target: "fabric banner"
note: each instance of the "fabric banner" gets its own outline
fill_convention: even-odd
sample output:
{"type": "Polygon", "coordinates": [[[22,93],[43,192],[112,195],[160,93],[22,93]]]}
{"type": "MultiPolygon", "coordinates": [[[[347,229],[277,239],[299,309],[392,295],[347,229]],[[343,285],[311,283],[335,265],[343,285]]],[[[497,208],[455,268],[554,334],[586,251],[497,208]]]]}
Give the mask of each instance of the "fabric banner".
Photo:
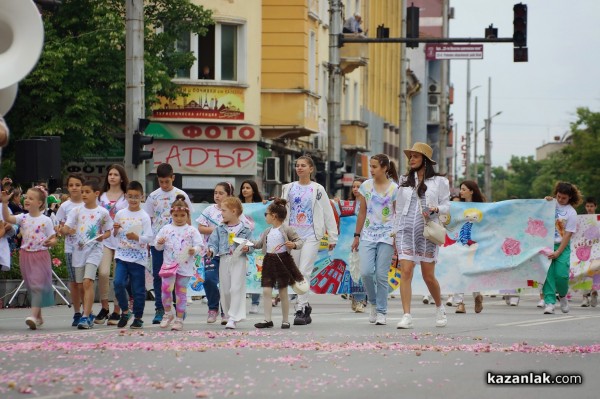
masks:
{"type": "Polygon", "coordinates": [[[600,215],[579,215],[577,218],[577,230],[573,235],[571,239],[570,280],[571,290],[578,291],[600,290],[600,215]]]}

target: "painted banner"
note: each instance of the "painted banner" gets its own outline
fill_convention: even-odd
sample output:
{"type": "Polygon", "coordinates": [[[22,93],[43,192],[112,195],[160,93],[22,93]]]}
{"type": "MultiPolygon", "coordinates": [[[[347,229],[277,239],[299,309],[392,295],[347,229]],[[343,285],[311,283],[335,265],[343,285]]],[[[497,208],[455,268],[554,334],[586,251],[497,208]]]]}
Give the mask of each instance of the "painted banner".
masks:
{"type": "Polygon", "coordinates": [[[171,100],[164,97],[159,97],[159,102],[153,108],[153,119],[158,120],[176,120],[183,121],[206,120],[215,120],[224,121],[228,120],[237,121],[244,120],[244,88],[232,87],[183,85],[179,87],[184,91],[184,95],[171,100]]]}
{"type": "Polygon", "coordinates": [[[600,290],[600,215],[579,215],[577,218],[577,230],[573,235],[570,243],[571,247],[570,270],[570,285],[572,290],[579,291],[600,290]]]}
{"type": "Polygon", "coordinates": [[[156,141],[150,146],[146,146],[146,149],[153,150],[154,167],[151,173],[156,173],[156,167],[162,163],[169,163],[173,168],[175,173],[206,175],[250,175],[255,176],[257,171],[257,143],[250,143],[238,142],[234,143],[182,141],[156,141]]]}
{"type": "Polygon", "coordinates": [[[168,123],[163,123],[151,122],[145,130],[145,134],[152,136],[156,139],[169,139],[207,141],[259,141],[261,137],[259,126],[245,125],[222,125],[200,124],[168,123]]]}

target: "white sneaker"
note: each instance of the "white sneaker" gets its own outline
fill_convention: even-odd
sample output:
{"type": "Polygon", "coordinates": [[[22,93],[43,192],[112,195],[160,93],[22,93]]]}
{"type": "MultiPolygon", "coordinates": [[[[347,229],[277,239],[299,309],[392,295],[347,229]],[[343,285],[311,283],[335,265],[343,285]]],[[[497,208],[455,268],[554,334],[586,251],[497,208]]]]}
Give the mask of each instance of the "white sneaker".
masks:
{"type": "Polygon", "coordinates": [[[452,295],[448,297],[446,302],[446,306],[451,306],[449,307],[453,306],[454,301],[454,297],[452,295]]]}
{"type": "Polygon", "coordinates": [[[228,329],[236,329],[236,322],[234,320],[230,319],[229,319],[226,324],[225,328],[228,329]]]}
{"type": "Polygon", "coordinates": [[[424,304],[429,304],[430,300],[430,299],[429,295],[424,295],[422,298],[423,305],[424,304]]]}
{"type": "Polygon", "coordinates": [[[510,307],[511,306],[518,306],[520,301],[520,296],[511,296],[509,300],[510,307]]]}
{"type": "Polygon", "coordinates": [[[546,305],[544,300],[542,299],[540,299],[537,305],[538,308],[544,308],[545,306],[546,305]]]}
{"type": "Polygon", "coordinates": [[[252,314],[258,314],[259,312],[259,305],[255,304],[252,304],[249,313],[252,314]]]}
{"type": "Polygon", "coordinates": [[[589,307],[590,303],[588,302],[590,302],[588,297],[587,296],[583,296],[583,301],[582,299],[581,307],[589,307]]]}
{"type": "Polygon", "coordinates": [[[553,304],[546,304],[544,308],[544,314],[554,314],[554,312],[555,308],[553,304]]]}
{"type": "Polygon", "coordinates": [[[568,313],[570,309],[567,297],[564,297],[560,298],[560,307],[562,312],[564,313],[568,313]]]}
{"type": "Polygon", "coordinates": [[[170,326],[173,321],[175,317],[176,316],[172,313],[168,314],[164,314],[163,318],[160,323],[160,328],[166,328],[170,326]]]}
{"type": "Polygon", "coordinates": [[[598,292],[596,291],[592,291],[591,295],[590,306],[593,307],[597,307],[598,303],[598,292]]]}
{"type": "Polygon", "coordinates": [[[447,324],[447,318],[446,314],[445,309],[442,305],[436,309],[436,327],[445,327],[447,324]]]}
{"type": "Polygon", "coordinates": [[[376,316],[376,325],[386,325],[386,315],[382,313],[377,313],[376,316]]]}
{"type": "Polygon", "coordinates": [[[397,328],[400,329],[412,329],[413,327],[413,323],[411,314],[405,313],[402,318],[397,324],[397,328]]]}
{"type": "Polygon", "coordinates": [[[377,319],[377,312],[376,307],[375,305],[371,305],[369,317],[369,323],[373,324],[376,323],[377,319]]]}

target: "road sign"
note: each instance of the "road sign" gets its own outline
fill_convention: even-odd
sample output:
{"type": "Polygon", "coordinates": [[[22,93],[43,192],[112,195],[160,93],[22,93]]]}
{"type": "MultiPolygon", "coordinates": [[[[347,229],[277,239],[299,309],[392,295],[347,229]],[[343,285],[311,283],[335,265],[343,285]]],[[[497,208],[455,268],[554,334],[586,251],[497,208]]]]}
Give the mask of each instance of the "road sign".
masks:
{"type": "Polygon", "coordinates": [[[355,173],[344,173],[342,178],[342,182],[343,186],[347,187],[351,187],[353,183],[355,175],[353,174],[355,173]]]}
{"type": "Polygon", "coordinates": [[[426,56],[427,60],[461,59],[483,59],[483,45],[481,44],[455,45],[457,44],[434,44],[428,43],[425,48],[426,56]]]}

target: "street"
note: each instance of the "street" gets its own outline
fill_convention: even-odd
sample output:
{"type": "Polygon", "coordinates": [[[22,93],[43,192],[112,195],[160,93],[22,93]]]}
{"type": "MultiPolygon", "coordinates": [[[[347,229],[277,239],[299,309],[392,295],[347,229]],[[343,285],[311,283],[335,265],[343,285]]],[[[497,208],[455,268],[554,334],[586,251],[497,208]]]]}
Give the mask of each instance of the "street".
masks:
{"type": "Polygon", "coordinates": [[[420,297],[413,297],[414,330],[399,330],[395,327],[402,314],[399,298],[390,299],[387,326],[369,325],[366,314],[351,313],[349,301],[330,295],[313,295],[313,323],[307,326],[294,326],[289,330],[281,330],[280,306],[273,311],[274,329],[257,330],[252,325],[263,319],[262,314],[252,315],[235,330],[225,330],[223,326],[206,324],[206,306],[197,300],[188,307],[188,315],[183,332],[164,331],[151,324],[152,302],[147,302],[144,330],[122,329],[100,325],[91,330],[80,330],[70,327],[72,311],[64,306],[44,309],[45,326],[36,331],[28,330],[24,322],[28,309],[0,309],[0,349],[3,353],[0,375],[0,398],[36,397],[41,398],[157,398],[172,395],[183,398],[219,397],[279,398],[283,396],[331,398],[397,397],[422,398],[505,398],[515,394],[549,398],[594,397],[600,383],[596,375],[600,364],[598,334],[600,308],[582,308],[573,300],[569,314],[543,315],[541,309],[536,308],[537,295],[523,296],[519,307],[508,307],[501,297],[485,297],[483,313],[474,314],[472,298],[466,298],[467,314],[457,315],[454,307],[448,308],[448,327],[434,328],[434,306],[421,304],[420,297]],[[498,373],[579,374],[584,383],[568,386],[544,385],[488,386],[487,372],[498,373]]]}

